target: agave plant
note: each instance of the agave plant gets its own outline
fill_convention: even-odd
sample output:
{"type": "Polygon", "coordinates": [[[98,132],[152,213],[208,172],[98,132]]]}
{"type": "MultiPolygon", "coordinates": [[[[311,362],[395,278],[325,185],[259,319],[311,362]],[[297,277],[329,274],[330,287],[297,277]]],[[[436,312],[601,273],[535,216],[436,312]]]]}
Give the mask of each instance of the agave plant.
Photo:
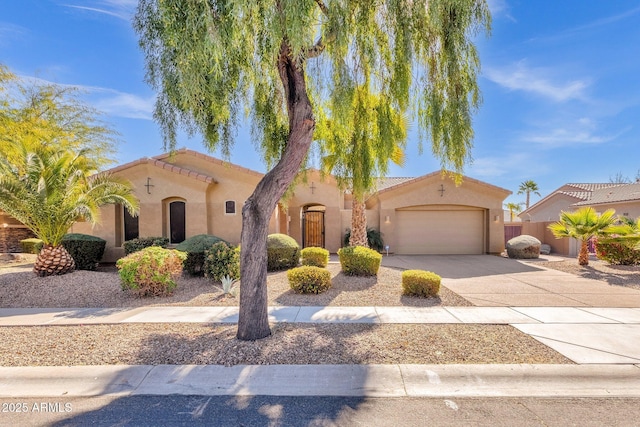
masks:
{"type": "Polygon", "coordinates": [[[233,288],[233,284],[237,281],[228,275],[225,275],[221,280],[223,291],[223,293],[226,297],[226,295],[235,296],[237,292],[237,290],[233,288]]]}
{"type": "Polygon", "coordinates": [[[583,266],[588,265],[589,260],[588,245],[589,238],[605,235],[611,232],[614,221],[615,210],[610,209],[599,215],[592,207],[585,207],[572,212],[561,212],[559,221],[548,226],[549,230],[553,233],[556,238],[572,237],[577,239],[581,242],[581,246],[578,257],[578,263],[583,266]]]}
{"type": "Polygon", "coordinates": [[[136,215],[138,203],[129,185],[105,174],[91,175],[95,171],[94,164],[82,151],[77,154],[70,151],[43,146],[31,149],[24,145],[17,144],[17,151],[21,154],[11,161],[4,158],[0,160],[0,208],[30,229],[45,244],[34,265],[34,273],[40,276],[57,275],[65,274],[74,270],[75,266],[73,259],[61,244],[62,239],[74,222],[81,220],[97,223],[100,218],[100,207],[106,204],[115,203],[123,204],[132,215],[136,215]]]}

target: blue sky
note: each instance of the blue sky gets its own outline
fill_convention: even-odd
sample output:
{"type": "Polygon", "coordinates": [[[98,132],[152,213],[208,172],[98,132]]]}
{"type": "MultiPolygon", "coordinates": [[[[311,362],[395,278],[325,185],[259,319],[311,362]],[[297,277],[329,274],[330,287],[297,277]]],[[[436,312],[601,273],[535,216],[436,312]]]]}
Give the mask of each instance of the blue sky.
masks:
{"type": "MultiPolygon", "coordinates": [[[[475,119],[474,162],[466,167],[465,174],[515,192],[507,201],[521,202],[525,198],[515,194],[520,182],[531,179],[537,182],[543,196],[567,182],[607,182],[618,174],[634,179],[640,170],[640,2],[628,0],[490,0],[494,27],[490,38],[479,37],[477,41],[482,62],[481,87],[484,101],[475,119]]],[[[126,162],[163,152],[162,138],[152,116],[154,94],[144,81],[144,64],[130,20],[137,4],[137,0],[5,0],[0,3],[0,62],[19,75],[82,88],[88,102],[105,113],[105,118],[120,134],[118,162],[126,162]]],[[[405,168],[393,167],[389,176],[418,176],[439,169],[426,144],[423,155],[418,155],[416,139],[411,135],[405,168]]],[[[231,162],[264,172],[264,167],[246,132],[240,131],[231,162]]],[[[183,138],[178,145],[206,152],[199,136],[192,139],[183,138]]]]}

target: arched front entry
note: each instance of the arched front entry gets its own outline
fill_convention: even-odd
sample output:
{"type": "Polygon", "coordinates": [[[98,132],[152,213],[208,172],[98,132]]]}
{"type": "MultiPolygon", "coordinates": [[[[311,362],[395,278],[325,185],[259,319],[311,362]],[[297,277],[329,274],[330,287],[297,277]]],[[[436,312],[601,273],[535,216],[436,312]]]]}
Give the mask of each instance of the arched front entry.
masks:
{"type": "Polygon", "coordinates": [[[325,208],[323,205],[309,205],[302,208],[302,247],[320,247],[324,248],[325,244],[325,224],[324,220],[325,208]]]}

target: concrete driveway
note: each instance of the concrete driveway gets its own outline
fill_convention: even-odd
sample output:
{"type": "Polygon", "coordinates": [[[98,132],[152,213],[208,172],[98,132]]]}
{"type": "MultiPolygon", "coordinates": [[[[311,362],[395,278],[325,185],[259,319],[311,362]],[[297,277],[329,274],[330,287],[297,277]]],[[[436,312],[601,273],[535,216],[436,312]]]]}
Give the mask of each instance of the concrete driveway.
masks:
{"type": "Polygon", "coordinates": [[[476,306],[545,307],[640,307],[640,291],[610,284],[602,281],[582,278],[575,275],[545,268],[536,265],[536,261],[520,261],[492,255],[383,255],[382,266],[404,269],[420,269],[434,272],[442,277],[442,284],[476,306]]]}

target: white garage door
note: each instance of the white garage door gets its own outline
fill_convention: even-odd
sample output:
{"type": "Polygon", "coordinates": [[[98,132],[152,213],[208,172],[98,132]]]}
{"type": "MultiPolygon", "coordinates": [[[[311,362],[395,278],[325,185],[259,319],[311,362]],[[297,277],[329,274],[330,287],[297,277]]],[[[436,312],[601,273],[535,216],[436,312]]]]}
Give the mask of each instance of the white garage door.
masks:
{"type": "Polygon", "coordinates": [[[399,254],[480,254],[484,253],[483,210],[452,210],[448,211],[440,210],[413,210],[411,211],[396,211],[396,218],[397,224],[395,229],[396,239],[396,245],[395,252],[399,254]]]}

